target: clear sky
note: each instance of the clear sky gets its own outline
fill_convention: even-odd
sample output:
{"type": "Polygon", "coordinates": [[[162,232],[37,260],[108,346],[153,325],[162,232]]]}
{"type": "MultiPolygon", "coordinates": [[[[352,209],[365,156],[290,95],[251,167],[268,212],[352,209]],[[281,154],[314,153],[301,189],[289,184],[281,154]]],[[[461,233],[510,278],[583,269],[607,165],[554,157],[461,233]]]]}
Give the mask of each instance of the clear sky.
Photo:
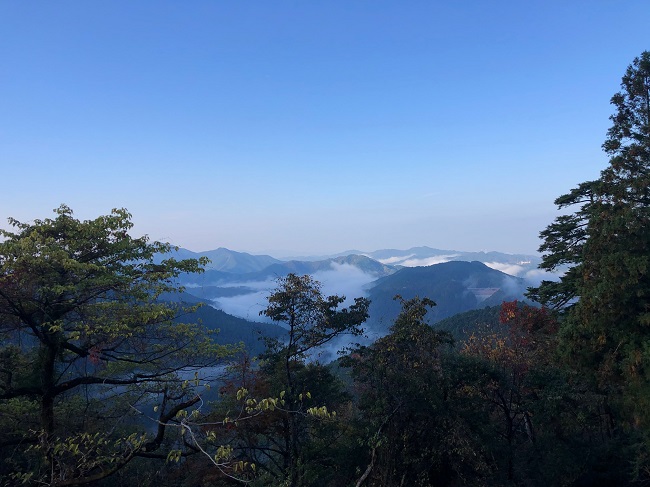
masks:
{"type": "Polygon", "coordinates": [[[134,215],[135,231],[197,251],[225,247],[240,251],[309,254],[426,245],[438,248],[532,253],[538,248],[538,233],[557,215],[552,200],[581,182],[596,177],[608,161],[600,149],[613,112],[609,102],[633,57],[650,48],[650,4],[647,0],[283,1],[86,1],[27,2],[0,0],[0,225],[10,216],[26,221],[51,216],[52,209],[66,202],[80,218],[91,218],[124,206],[134,215]]]}

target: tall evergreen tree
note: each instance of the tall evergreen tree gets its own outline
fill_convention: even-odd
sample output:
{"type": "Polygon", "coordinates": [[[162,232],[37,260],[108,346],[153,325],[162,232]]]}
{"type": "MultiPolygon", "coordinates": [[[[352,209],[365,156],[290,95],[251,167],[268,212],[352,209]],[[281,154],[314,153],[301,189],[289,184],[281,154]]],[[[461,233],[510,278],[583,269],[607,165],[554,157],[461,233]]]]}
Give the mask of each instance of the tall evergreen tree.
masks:
{"type": "Polygon", "coordinates": [[[602,171],[599,179],[584,183],[556,200],[558,207],[578,207],[574,213],[559,217],[541,235],[544,241],[540,249],[545,255],[541,267],[552,271],[567,265],[571,268],[558,283],[543,282],[541,286],[531,290],[531,295],[544,304],[560,309],[564,317],[560,336],[567,358],[591,374],[593,381],[608,398],[608,403],[622,407],[618,424],[631,426],[632,430],[643,431],[650,425],[650,280],[650,138],[650,51],[633,60],[622,79],[621,90],[610,99],[616,109],[603,148],[610,158],[609,165],[602,171]]]}
{"type": "Polygon", "coordinates": [[[287,326],[287,341],[269,340],[264,366],[260,369],[259,380],[271,382],[271,394],[277,393],[283,400],[280,416],[280,425],[274,426],[276,434],[266,434],[266,439],[273,447],[248,444],[249,450],[263,451],[268,462],[263,468],[274,478],[273,482],[293,487],[313,485],[325,485],[324,478],[315,474],[317,465],[327,465],[331,463],[331,451],[323,439],[329,436],[309,419],[319,416],[313,407],[308,409],[307,404],[313,398],[318,407],[335,405],[341,393],[329,371],[315,361],[308,365],[308,359],[314,359],[321,348],[339,336],[345,335],[360,336],[363,332],[362,326],[368,316],[369,299],[357,297],[349,307],[340,308],[346,297],[336,295],[324,296],[319,282],[307,275],[301,276],[292,273],[283,278],[279,278],[277,287],[268,298],[268,306],[260,314],[287,326]]]}

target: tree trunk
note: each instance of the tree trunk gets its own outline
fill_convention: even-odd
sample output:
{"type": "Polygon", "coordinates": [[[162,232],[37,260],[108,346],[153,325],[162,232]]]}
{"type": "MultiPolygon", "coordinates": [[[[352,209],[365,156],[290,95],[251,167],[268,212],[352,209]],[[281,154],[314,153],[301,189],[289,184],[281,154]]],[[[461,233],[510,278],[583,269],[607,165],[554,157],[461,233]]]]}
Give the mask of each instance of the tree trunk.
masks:
{"type": "Polygon", "coordinates": [[[40,419],[42,431],[40,441],[44,457],[51,476],[55,477],[52,447],[52,443],[54,432],[54,418],[55,382],[54,378],[55,372],[56,347],[51,343],[43,344],[41,350],[42,356],[41,379],[42,396],[41,397],[41,415],[40,419]]]}

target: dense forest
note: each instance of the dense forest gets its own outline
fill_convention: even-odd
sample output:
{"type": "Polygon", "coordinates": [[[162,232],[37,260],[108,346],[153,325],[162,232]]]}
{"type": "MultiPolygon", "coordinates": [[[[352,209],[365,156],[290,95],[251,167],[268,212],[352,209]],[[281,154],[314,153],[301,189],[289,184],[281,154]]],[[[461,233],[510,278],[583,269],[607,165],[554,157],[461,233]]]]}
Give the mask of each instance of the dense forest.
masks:
{"type": "Polygon", "coordinates": [[[313,277],[291,273],[279,279],[262,314],[286,330],[266,334],[263,343],[226,345],[213,339],[224,313],[202,312],[203,323],[185,323],[183,317],[200,309],[200,303],[168,298],[182,293],[179,275],[203,272],[207,260],[169,258],[170,245],[130,236],[131,215],[124,209],[81,222],[66,205],[56,209],[56,217],[25,223],[10,219],[13,231],[0,231],[0,478],[3,485],[96,486],[425,486],[650,485],[650,185],[650,52],[644,52],[630,64],[612,101],[614,111],[603,149],[611,159],[597,180],[582,183],[555,201],[563,214],[541,233],[542,270],[566,270],[559,281],[544,281],[527,295],[536,305],[512,301],[429,325],[427,315],[445,296],[375,296],[380,305],[401,310],[382,337],[370,344],[350,346],[338,360],[324,364],[318,350],[342,336],[361,337],[372,302],[361,296],[346,306],[343,296],[327,296],[313,277]]]}

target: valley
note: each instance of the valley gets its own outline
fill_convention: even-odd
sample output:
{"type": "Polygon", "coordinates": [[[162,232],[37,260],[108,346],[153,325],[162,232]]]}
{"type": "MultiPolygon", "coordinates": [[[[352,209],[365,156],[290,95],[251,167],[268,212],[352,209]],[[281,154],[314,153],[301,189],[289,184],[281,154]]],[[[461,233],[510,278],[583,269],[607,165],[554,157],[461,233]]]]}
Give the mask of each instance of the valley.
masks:
{"type": "MultiPolygon", "coordinates": [[[[540,275],[536,267],[541,260],[535,255],[516,255],[497,252],[467,252],[420,247],[405,250],[386,249],[369,252],[346,253],[314,257],[306,256],[290,260],[282,260],[266,255],[254,255],[223,248],[197,253],[182,249],[176,250],[174,258],[190,258],[207,257],[211,260],[203,274],[182,274],[179,283],[185,287],[185,300],[189,302],[202,302],[206,304],[195,316],[209,327],[221,329],[217,339],[221,343],[243,342],[250,350],[259,351],[258,339],[259,335],[279,337],[283,330],[260,313],[267,305],[267,298],[279,279],[291,274],[308,275],[320,283],[324,294],[346,296],[345,305],[349,305],[355,297],[369,297],[371,304],[364,337],[355,337],[355,342],[369,343],[386,334],[400,311],[400,304],[393,298],[398,295],[405,299],[427,297],[436,303],[427,316],[430,325],[461,313],[500,305],[504,301],[525,301],[526,287],[538,284],[540,275]]],[[[341,347],[349,345],[349,341],[340,338],[334,345],[341,347]]]]}

